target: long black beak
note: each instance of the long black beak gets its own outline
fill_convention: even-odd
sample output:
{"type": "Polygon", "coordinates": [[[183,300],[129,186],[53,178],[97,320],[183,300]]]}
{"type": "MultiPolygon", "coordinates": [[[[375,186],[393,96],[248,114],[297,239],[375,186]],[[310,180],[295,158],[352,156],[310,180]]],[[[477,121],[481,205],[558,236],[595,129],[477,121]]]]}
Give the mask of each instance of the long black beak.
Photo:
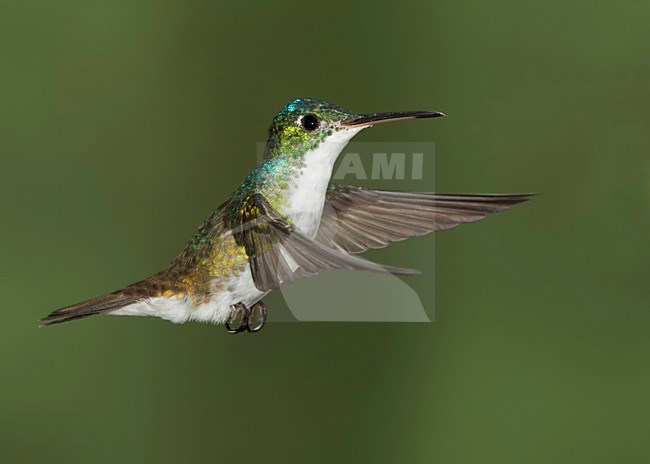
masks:
{"type": "Polygon", "coordinates": [[[442,112],[420,111],[408,111],[406,112],[394,112],[378,113],[355,116],[351,118],[342,121],[341,124],[350,127],[359,127],[400,120],[441,117],[446,115],[442,112]]]}

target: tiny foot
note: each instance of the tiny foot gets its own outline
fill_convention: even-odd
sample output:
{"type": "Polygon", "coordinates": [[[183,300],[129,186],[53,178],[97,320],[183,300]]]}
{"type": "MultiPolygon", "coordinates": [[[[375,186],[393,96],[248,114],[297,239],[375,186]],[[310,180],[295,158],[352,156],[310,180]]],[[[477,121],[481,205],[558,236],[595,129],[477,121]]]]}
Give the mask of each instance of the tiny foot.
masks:
{"type": "Polygon", "coordinates": [[[263,301],[259,301],[250,308],[249,312],[249,316],[247,328],[248,332],[252,333],[260,331],[264,326],[267,319],[267,307],[263,301]]]}
{"type": "Polygon", "coordinates": [[[231,306],[232,310],[225,324],[227,331],[232,334],[240,333],[247,329],[249,325],[250,313],[249,309],[241,302],[231,306]],[[236,320],[239,320],[239,322],[235,328],[232,327],[236,320]]]}

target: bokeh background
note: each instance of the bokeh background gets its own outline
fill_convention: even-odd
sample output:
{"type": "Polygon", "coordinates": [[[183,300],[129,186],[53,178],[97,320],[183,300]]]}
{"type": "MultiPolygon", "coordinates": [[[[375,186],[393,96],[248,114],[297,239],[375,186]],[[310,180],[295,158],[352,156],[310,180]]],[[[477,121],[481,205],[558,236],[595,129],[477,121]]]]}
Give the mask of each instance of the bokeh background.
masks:
{"type": "MultiPolygon", "coordinates": [[[[309,462],[576,463],[647,462],[650,407],[650,246],[650,43],[648,3],[471,1],[329,2],[84,1],[34,2],[6,0],[0,3],[1,294],[3,321],[0,327],[0,461],[5,462],[309,462]],[[228,336],[222,328],[194,323],[179,326],[157,319],[100,317],[53,328],[37,328],[37,319],[49,310],[112,290],[157,271],[177,254],[205,216],[236,186],[255,161],[255,151],[277,109],[297,96],[319,97],[360,112],[412,109],[443,110],[450,116],[443,120],[379,126],[359,135],[358,141],[433,141],[436,145],[435,181],[439,191],[541,192],[533,202],[469,226],[394,245],[370,257],[426,271],[407,282],[421,293],[435,323],[274,323],[255,336],[228,336]]],[[[280,295],[266,299],[275,311],[287,310],[280,295]]]]}

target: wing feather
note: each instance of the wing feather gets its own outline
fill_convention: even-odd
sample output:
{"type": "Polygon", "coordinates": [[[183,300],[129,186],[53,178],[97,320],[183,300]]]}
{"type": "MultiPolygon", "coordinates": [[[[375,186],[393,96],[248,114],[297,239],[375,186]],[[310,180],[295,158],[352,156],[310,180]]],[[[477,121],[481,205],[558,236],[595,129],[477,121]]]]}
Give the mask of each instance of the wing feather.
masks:
{"type": "Polygon", "coordinates": [[[277,289],[281,283],[290,282],[300,277],[311,275],[326,270],[335,269],[362,270],[376,272],[386,272],[403,275],[418,274],[415,270],[399,268],[377,264],[329,247],[322,243],[312,240],[293,228],[289,222],[271,208],[262,195],[257,193],[246,199],[241,210],[239,224],[233,228],[234,239],[245,248],[256,287],[262,291],[277,289]]]}
{"type": "Polygon", "coordinates": [[[460,224],[479,220],[490,214],[507,209],[516,204],[528,200],[533,194],[446,194],[422,192],[409,192],[382,190],[370,190],[352,186],[340,186],[332,184],[328,191],[324,210],[316,241],[336,249],[350,253],[360,253],[369,249],[382,248],[393,242],[427,234],[433,231],[449,229],[460,224]]]}

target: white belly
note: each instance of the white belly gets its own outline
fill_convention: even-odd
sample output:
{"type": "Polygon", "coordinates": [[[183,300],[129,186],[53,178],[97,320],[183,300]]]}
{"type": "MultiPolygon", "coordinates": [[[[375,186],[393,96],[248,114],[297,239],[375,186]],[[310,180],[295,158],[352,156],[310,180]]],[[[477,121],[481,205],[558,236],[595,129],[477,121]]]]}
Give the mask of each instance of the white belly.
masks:
{"type": "Polygon", "coordinates": [[[189,321],[197,321],[221,324],[226,321],[231,311],[231,306],[240,302],[249,308],[270,292],[262,292],[255,287],[250,269],[247,264],[245,270],[235,277],[224,283],[220,290],[212,294],[208,300],[195,306],[189,297],[178,298],[174,297],[159,297],[146,299],[112,312],[108,314],[115,315],[142,316],[154,316],[177,323],[183,323],[189,321]]]}

